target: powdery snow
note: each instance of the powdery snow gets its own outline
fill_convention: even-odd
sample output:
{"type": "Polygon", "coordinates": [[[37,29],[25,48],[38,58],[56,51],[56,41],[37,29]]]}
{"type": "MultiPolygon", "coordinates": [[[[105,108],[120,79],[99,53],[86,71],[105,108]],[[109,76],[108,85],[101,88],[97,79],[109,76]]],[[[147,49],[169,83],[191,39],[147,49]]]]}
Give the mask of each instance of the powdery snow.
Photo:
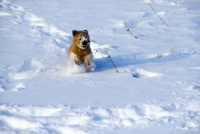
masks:
{"type": "MultiPolygon", "coordinates": [[[[111,131],[115,131],[116,128],[124,128],[129,129],[131,128],[134,132],[138,129],[148,128],[152,126],[156,126],[161,128],[166,127],[169,129],[168,132],[174,131],[175,132],[180,132],[180,130],[194,130],[198,131],[199,126],[198,121],[195,121],[195,119],[192,119],[191,114],[198,114],[199,110],[191,110],[190,114],[186,112],[191,108],[186,108],[187,103],[180,106],[178,102],[173,104],[145,104],[138,106],[133,106],[129,105],[122,107],[81,107],[59,106],[47,106],[43,107],[33,106],[4,105],[1,105],[0,109],[3,114],[0,118],[5,124],[3,124],[2,129],[5,130],[13,131],[15,130],[21,133],[28,133],[34,131],[38,133],[48,133],[49,131],[53,133],[80,133],[97,133],[100,131],[104,130],[104,133],[108,133],[111,131]]],[[[193,108],[199,108],[199,104],[197,107],[193,105],[193,108]]],[[[160,129],[158,132],[162,132],[160,129]]]]}
{"type": "Polygon", "coordinates": [[[168,0],[112,1],[103,0],[89,1],[73,0],[75,1],[55,0],[25,0],[0,0],[0,97],[0,133],[41,133],[48,134],[52,133],[75,134],[101,134],[106,133],[125,134],[131,133],[147,134],[151,133],[158,134],[200,134],[200,41],[199,37],[200,21],[200,4],[199,0],[193,0],[173,1],[168,0]],[[73,38],[71,34],[72,30],[83,30],[88,29],[90,36],[92,50],[96,67],[94,71],[86,73],[82,67],[75,65],[70,66],[66,60],[67,52],[73,38]],[[106,57],[109,56],[101,49],[105,49],[111,56],[119,72],[116,74],[116,70],[106,57]],[[158,16],[160,16],[168,26],[166,26],[158,16]],[[155,11],[149,6],[149,2],[152,7],[155,11]],[[75,74],[72,72],[80,72],[75,74]]]}

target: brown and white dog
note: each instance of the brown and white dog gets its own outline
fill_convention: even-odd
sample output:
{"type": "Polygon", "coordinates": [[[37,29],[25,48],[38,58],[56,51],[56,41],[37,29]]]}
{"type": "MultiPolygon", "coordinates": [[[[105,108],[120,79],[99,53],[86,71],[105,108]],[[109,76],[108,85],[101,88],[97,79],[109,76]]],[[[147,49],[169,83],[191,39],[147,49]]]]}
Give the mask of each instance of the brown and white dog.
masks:
{"type": "Polygon", "coordinates": [[[80,31],[74,30],[72,32],[73,36],[73,40],[68,52],[68,56],[67,57],[69,61],[78,65],[85,67],[85,71],[90,71],[94,70],[95,65],[94,65],[93,61],[93,57],[92,52],[90,46],[90,38],[87,30],[80,31]]]}

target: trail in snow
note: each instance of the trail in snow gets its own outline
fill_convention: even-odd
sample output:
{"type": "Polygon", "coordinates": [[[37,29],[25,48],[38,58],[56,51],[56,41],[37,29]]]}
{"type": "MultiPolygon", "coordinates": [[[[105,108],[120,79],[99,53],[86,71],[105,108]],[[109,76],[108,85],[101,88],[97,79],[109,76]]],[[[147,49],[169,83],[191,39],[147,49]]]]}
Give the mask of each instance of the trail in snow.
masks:
{"type": "Polygon", "coordinates": [[[1,105],[0,108],[1,113],[0,120],[6,124],[2,124],[1,131],[4,132],[10,131],[11,133],[17,130],[20,133],[28,133],[32,132],[39,133],[64,133],[68,132],[77,133],[96,133],[103,130],[108,131],[108,132],[115,129],[119,127],[132,128],[137,128],[141,129],[146,127],[150,127],[153,125],[161,127],[166,127],[165,124],[171,124],[167,126],[171,131],[182,130],[198,130],[200,126],[199,127],[199,122],[196,121],[199,117],[200,106],[199,103],[193,102],[188,102],[184,100],[176,100],[178,101],[182,101],[182,103],[164,104],[144,104],[140,106],[134,106],[128,105],[124,107],[80,107],[60,106],[54,107],[50,106],[46,107],[26,106],[10,105],[1,105]],[[95,128],[95,131],[92,130],[95,128]]]}
{"type": "MultiPolygon", "coordinates": [[[[37,17],[36,15],[24,11],[23,7],[19,6],[12,5],[6,2],[2,2],[1,4],[3,8],[3,9],[7,9],[10,13],[5,13],[2,15],[8,14],[8,16],[13,16],[15,20],[11,20],[15,25],[22,24],[24,25],[20,26],[20,27],[24,28],[24,26],[27,30],[31,30],[30,32],[31,34],[36,36],[38,39],[35,44],[32,45],[32,50],[32,51],[36,50],[34,48],[39,47],[37,49],[40,53],[39,49],[46,49],[45,51],[46,51],[52,54],[51,57],[45,57],[49,59],[55,57],[55,54],[60,54],[63,56],[66,52],[67,43],[66,43],[69,39],[69,34],[63,31],[57,29],[55,26],[47,24],[43,18],[37,17]],[[43,45],[38,47],[38,42],[39,43],[41,43],[41,39],[42,40],[43,45]],[[61,45],[64,44],[66,45],[61,45]]],[[[4,67],[3,73],[1,73],[1,82],[0,80],[1,86],[1,91],[8,90],[15,91],[20,90],[26,88],[23,84],[22,80],[29,79],[30,79],[35,76],[42,71],[47,69],[48,68],[53,64],[51,63],[46,63],[46,65],[44,65],[45,60],[48,60],[43,57],[42,58],[33,56],[35,57],[27,59],[22,63],[21,64],[16,66],[4,67]]],[[[29,39],[29,34],[25,34],[27,39],[28,37],[29,39]]],[[[31,45],[28,43],[24,45],[31,45]]],[[[41,53],[44,53],[44,51],[41,51],[41,53]]]]}

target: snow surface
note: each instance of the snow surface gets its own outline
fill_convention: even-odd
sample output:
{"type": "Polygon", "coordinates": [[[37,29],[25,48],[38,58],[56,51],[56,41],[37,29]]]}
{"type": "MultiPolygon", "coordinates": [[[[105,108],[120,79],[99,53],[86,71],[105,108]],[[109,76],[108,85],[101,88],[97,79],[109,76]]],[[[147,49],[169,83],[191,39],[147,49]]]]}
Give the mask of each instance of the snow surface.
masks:
{"type": "Polygon", "coordinates": [[[200,12],[200,0],[140,0],[136,1],[106,0],[97,0],[93,1],[85,0],[75,0],[71,1],[63,0],[0,0],[0,133],[4,134],[25,133],[41,133],[46,134],[51,133],[76,134],[129,134],[147,134],[151,133],[156,134],[200,134],[200,129],[200,12]],[[71,30],[82,30],[86,29],[89,31],[96,69],[91,73],[70,74],[66,62],[67,52],[72,40],[71,30]],[[112,58],[119,72],[117,74],[115,69],[102,55],[106,56],[100,48],[105,48],[112,58]],[[157,15],[158,14],[169,27],[166,26],[157,15]],[[135,39],[127,30],[128,28],[137,39],[135,39]],[[149,5],[149,2],[155,10],[154,12],[149,5]]]}

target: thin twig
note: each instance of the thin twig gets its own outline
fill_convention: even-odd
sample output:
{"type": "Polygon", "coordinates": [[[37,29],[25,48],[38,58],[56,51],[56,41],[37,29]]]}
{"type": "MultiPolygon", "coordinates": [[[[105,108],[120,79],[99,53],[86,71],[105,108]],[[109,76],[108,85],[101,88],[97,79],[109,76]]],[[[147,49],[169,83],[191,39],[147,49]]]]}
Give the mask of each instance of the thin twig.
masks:
{"type": "Polygon", "coordinates": [[[174,50],[176,46],[171,49],[171,53],[174,53],[174,50]]]}
{"type": "Polygon", "coordinates": [[[101,52],[102,50],[105,55],[106,53],[106,57],[101,53],[97,50],[95,52],[99,53],[102,57],[106,58],[107,61],[112,63],[113,67],[116,69],[116,73],[120,73],[119,72],[113,61],[111,57],[105,48],[102,48],[98,43],[98,45],[101,50],[101,52]]]}
{"type": "MultiPolygon", "coordinates": [[[[120,73],[119,72],[113,61],[111,57],[108,53],[104,47],[104,50],[108,56],[107,59],[110,59],[111,62],[116,70],[116,73],[120,73]]],[[[108,60],[108,61],[109,61],[110,60],[108,60]]]]}
{"type": "MultiPolygon", "coordinates": [[[[157,56],[158,58],[163,57],[165,57],[169,55],[165,55],[165,53],[161,54],[157,54],[157,56]]],[[[176,46],[174,47],[171,49],[170,48],[170,53],[168,54],[173,54],[174,52],[174,50],[176,46]]]]}
{"type": "Polygon", "coordinates": [[[101,53],[97,50],[96,49],[95,54],[98,53],[104,58],[108,58],[106,57],[101,53]]]}
{"type": "Polygon", "coordinates": [[[151,3],[148,3],[149,5],[159,18],[163,23],[164,24],[168,27],[169,27],[164,21],[158,14],[155,10],[150,4],[151,3]]]}
{"type": "Polygon", "coordinates": [[[127,29],[127,30],[134,38],[138,38],[135,36],[134,36],[130,30],[131,29],[127,29]]]}

